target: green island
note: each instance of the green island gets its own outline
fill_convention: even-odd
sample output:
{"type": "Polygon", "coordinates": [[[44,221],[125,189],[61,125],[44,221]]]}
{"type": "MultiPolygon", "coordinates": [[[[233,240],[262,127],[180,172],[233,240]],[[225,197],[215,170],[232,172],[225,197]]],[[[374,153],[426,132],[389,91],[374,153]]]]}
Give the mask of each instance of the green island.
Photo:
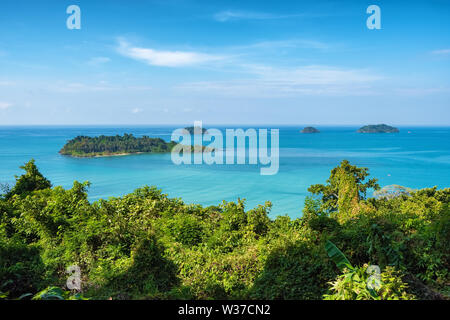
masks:
{"type": "Polygon", "coordinates": [[[364,126],[357,130],[358,133],[398,133],[399,131],[399,129],[385,124],[379,124],[377,125],[368,125],[364,126]]]}
{"type": "Polygon", "coordinates": [[[319,133],[321,132],[317,129],[313,127],[306,127],[299,132],[304,133],[319,133]]]}
{"type": "Polygon", "coordinates": [[[397,186],[381,189],[375,178],[369,179],[369,170],[351,165],[348,161],[343,161],[333,169],[326,183],[313,185],[309,188],[310,196],[305,200],[302,218],[293,219],[287,216],[269,217],[271,202],[247,210],[243,199],[210,206],[184,203],[180,198],[169,198],[155,187],[145,186],[128,195],[88,202],[89,182],[74,182],[70,189],[52,185],[40,172],[32,159],[22,167],[24,174],[16,177],[15,186],[4,186],[0,201],[0,299],[284,299],[371,300],[450,299],[450,188],[413,190],[397,186]],[[65,272],[71,265],[79,268],[81,281],[79,290],[69,291],[66,286],[69,275],[65,272]],[[376,285],[368,287],[374,273],[378,280],[376,285]],[[378,190],[376,198],[368,197],[369,190],[378,190]]]}
{"type": "Polygon", "coordinates": [[[186,130],[190,133],[188,134],[194,134],[196,130],[201,131],[202,134],[207,134],[208,132],[208,130],[206,128],[190,126],[191,127],[185,127],[184,130],[186,130]]]}
{"type": "MultiPolygon", "coordinates": [[[[60,154],[75,157],[97,157],[116,156],[145,153],[169,153],[177,144],[175,141],[167,142],[160,138],[152,138],[145,136],[138,138],[130,134],[125,134],[122,136],[118,135],[114,136],[104,136],[104,135],[96,137],[78,136],[73,139],[68,141],[59,152],[60,154]]],[[[191,152],[212,152],[213,148],[202,146],[201,149],[197,146],[191,146],[191,152]]]]}

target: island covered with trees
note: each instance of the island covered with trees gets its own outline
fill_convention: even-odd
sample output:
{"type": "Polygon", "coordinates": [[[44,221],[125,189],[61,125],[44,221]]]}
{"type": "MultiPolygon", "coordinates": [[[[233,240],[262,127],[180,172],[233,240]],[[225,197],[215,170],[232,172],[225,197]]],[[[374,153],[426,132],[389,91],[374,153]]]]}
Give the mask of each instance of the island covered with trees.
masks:
{"type": "Polygon", "coordinates": [[[300,131],[302,132],[300,133],[319,133],[321,132],[317,129],[313,127],[306,127],[300,131]]]}
{"type": "Polygon", "coordinates": [[[310,187],[301,218],[293,219],[287,216],[269,217],[272,203],[268,202],[252,209],[247,209],[244,199],[208,207],[185,203],[179,198],[169,198],[155,187],[145,186],[128,195],[92,202],[88,201],[89,182],[74,182],[71,189],[54,186],[40,172],[32,159],[22,167],[24,174],[16,177],[15,186],[5,187],[0,200],[0,299],[283,299],[383,300],[402,299],[450,299],[450,189],[433,188],[418,190],[396,188],[380,189],[376,179],[369,179],[369,170],[344,161],[332,170],[328,181],[310,187]],[[71,291],[67,287],[67,268],[79,267],[79,287],[71,291]],[[378,190],[376,198],[368,197],[369,190],[378,190]]]}
{"type": "Polygon", "coordinates": [[[184,130],[185,130],[190,134],[194,134],[198,131],[202,134],[207,134],[208,132],[209,131],[205,128],[201,127],[189,126],[191,127],[185,127],[184,130]]]}
{"type": "MultiPolygon", "coordinates": [[[[68,141],[60,151],[59,154],[75,157],[87,158],[90,157],[100,157],[126,155],[145,153],[170,153],[174,147],[178,145],[175,141],[167,142],[160,138],[151,138],[147,136],[144,136],[140,138],[135,137],[131,134],[123,134],[125,135],[91,137],[87,136],[80,136],[68,141]]],[[[213,152],[214,148],[203,146],[191,145],[189,146],[183,145],[183,153],[187,146],[190,153],[205,152],[213,152]]]]}
{"type": "Polygon", "coordinates": [[[82,136],[78,136],[66,143],[60,151],[60,154],[76,157],[92,157],[101,156],[124,155],[140,153],[166,153],[171,151],[176,144],[174,141],[167,142],[160,138],[152,138],[145,136],[139,138],[134,136],[131,134],[125,134],[122,136],[118,135],[114,136],[104,136],[104,135],[96,137],[82,136]]]}
{"type": "Polygon", "coordinates": [[[358,133],[398,133],[399,131],[399,129],[385,124],[379,124],[377,125],[368,125],[364,126],[357,130],[358,133]]]}

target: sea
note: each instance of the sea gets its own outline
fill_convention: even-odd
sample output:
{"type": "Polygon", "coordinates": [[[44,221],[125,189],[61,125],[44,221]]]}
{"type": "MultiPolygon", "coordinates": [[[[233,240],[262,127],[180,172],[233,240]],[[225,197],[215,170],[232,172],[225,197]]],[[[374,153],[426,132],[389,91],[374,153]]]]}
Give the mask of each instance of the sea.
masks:
{"type": "MultiPolygon", "coordinates": [[[[79,135],[92,136],[131,133],[138,137],[145,135],[170,141],[173,130],[184,126],[0,126],[0,183],[14,184],[15,177],[23,171],[18,167],[33,158],[42,173],[56,186],[71,187],[74,180],[92,182],[89,191],[89,201],[123,196],[142,186],[155,186],[172,198],[181,198],[184,202],[205,205],[218,205],[224,201],[234,201],[245,198],[247,210],[270,201],[272,205],[271,219],[283,214],[295,218],[301,217],[305,199],[309,194],[307,189],[311,184],[325,183],[332,169],[345,159],[358,166],[370,168],[370,177],[377,178],[381,186],[396,184],[415,189],[433,187],[450,188],[450,127],[398,127],[401,133],[385,134],[365,134],[357,133],[358,126],[316,126],[321,132],[316,134],[301,134],[302,125],[294,126],[264,125],[250,128],[261,129],[279,129],[279,169],[276,175],[260,175],[261,165],[245,164],[241,165],[173,164],[170,154],[141,154],[122,156],[90,158],[73,158],[60,155],[59,151],[67,141],[79,135]]],[[[245,130],[250,126],[213,126],[220,130],[241,128],[245,130]]]]}

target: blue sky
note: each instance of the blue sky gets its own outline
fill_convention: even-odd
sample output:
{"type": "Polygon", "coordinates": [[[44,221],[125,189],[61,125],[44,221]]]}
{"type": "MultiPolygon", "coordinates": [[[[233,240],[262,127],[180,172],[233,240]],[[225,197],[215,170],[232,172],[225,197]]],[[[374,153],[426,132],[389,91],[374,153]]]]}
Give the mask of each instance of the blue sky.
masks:
{"type": "Polygon", "coordinates": [[[400,125],[450,125],[450,1],[319,1],[171,1],[127,1],[123,0],[43,1],[2,0],[0,4],[0,125],[45,124],[184,124],[200,120],[207,124],[308,124],[314,125],[386,123],[400,125]],[[66,26],[66,8],[73,3],[81,7],[81,30],[69,30],[66,26]],[[381,9],[381,30],[369,30],[366,26],[366,7],[376,3],[381,9]]]}

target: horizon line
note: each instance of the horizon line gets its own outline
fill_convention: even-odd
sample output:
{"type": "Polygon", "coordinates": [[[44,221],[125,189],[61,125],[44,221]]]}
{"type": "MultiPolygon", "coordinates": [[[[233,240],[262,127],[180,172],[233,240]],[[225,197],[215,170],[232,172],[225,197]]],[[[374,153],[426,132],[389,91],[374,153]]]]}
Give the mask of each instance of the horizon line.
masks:
{"type": "MultiPolygon", "coordinates": [[[[303,127],[307,126],[328,127],[351,127],[355,126],[376,125],[384,124],[392,126],[404,127],[408,126],[417,127],[450,127],[450,124],[388,124],[385,122],[383,123],[376,123],[364,124],[360,123],[354,124],[315,124],[287,123],[283,124],[275,123],[242,123],[238,124],[226,123],[206,123],[207,126],[228,126],[232,127],[241,126],[279,126],[283,127],[290,126],[296,126],[303,127]]],[[[0,127],[30,127],[34,126],[39,127],[86,127],[90,126],[92,127],[99,126],[97,127],[115,126],[119,127],[132,126],[141,126],[139,127],[148,126],[183,126],[190,125],[191,121],[186,123],[182,123],[146,124],[127,124],[121,123],[101,124],[0,124],[0,127]]],[[[205,123],[202,124],[204,127],[205,123]]]]}

